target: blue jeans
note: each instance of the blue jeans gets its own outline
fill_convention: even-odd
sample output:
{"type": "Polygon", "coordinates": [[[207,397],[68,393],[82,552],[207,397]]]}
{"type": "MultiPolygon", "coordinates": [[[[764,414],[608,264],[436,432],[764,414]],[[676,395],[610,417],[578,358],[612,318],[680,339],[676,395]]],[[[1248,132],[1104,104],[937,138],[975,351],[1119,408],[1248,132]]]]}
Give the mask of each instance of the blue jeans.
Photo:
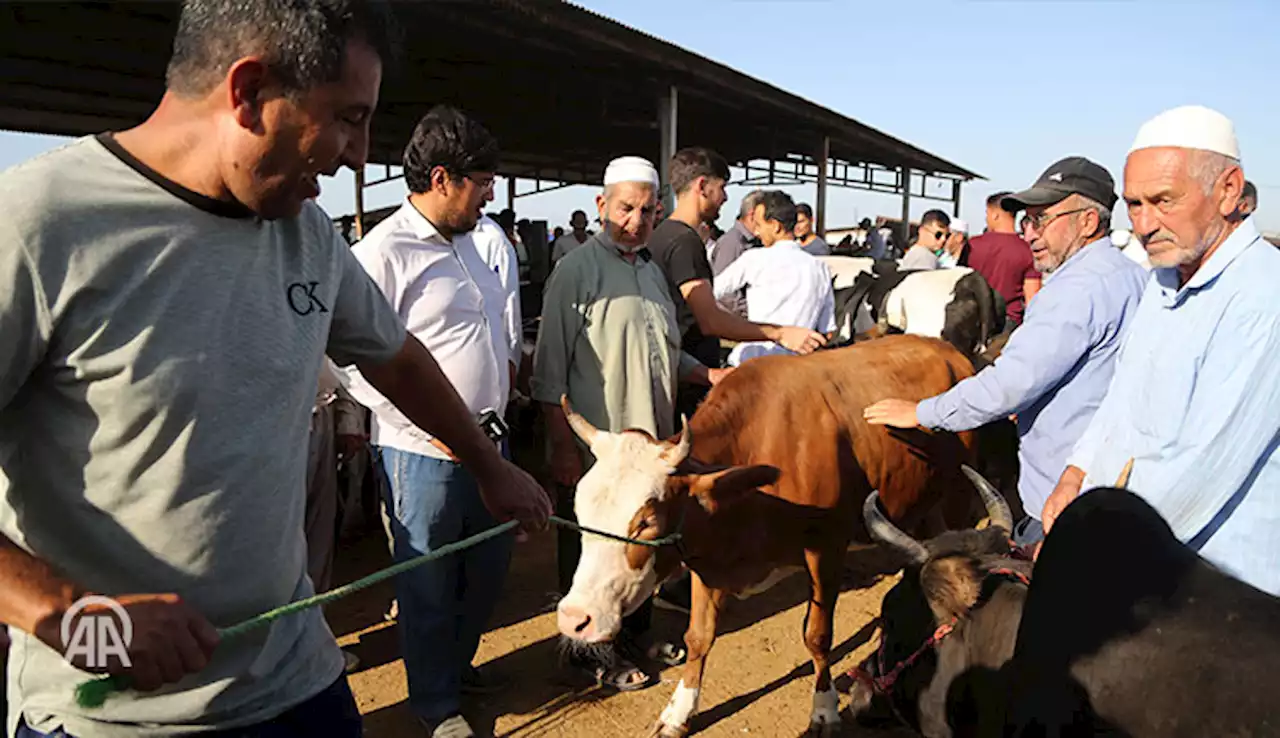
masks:
{"type": "MultiPolygon", "coordinates": [[[[337,738],[360,738],[362,731],[361,717],[345,676],[342,676],[322,692],[305,702],[266,722],[243,728],[205,734],[210,738],[311,738],[318,736],[337,738]]],[[[70,734],[59,728],[50,733],[37,732],[20,720],[14,738],[73,738],[70,734]]]]}
{"type": "MultiPolygon", "coordinates": [[[[503,535],[451,556],[419,566],[394,578],[411,708],[418,716],[434,722],[459,712],[462,673],[469,668],[499,595],[511,558],[514,536],[503,535]]],[[[399,563],[498,525],[482,503],[474,477],[458,464],[387,447],[379,449],[387,483],[385,496],[392,537],[393,559],[399,563]]]]}
{"type": "Polygon", "coordinates": [[[1043,540],[1045,536],[1041,521],[1030,516],[1026,516],[1014,526],[1013,539],[1015,545],[1021,547],[1035,544],[1043,540]]]}

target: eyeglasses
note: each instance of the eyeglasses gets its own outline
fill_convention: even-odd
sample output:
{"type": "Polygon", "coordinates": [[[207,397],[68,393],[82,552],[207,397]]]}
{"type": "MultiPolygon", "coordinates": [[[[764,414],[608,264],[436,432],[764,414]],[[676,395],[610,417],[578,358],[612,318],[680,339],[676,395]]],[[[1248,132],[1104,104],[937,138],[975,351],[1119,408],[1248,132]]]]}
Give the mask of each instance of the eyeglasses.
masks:
{"type": "Polygon", "coordinates": [[[1026,216],[1025,220],[1026,226],[1038,232],[1042,232],[1047,226],[1060,217],[1087,211],[1090,208],[1079,208],[1052,214],[1045,212],[1033,216],[1031,215],[1026,216]]]}
{"type": "Polygon", "coordinates": [[[469,174],[463,176],[470,180],[480,188],[486,191],[491,191],[494,186],[496,177],[492,176],[486,177],[476,177],[469,174]]]}

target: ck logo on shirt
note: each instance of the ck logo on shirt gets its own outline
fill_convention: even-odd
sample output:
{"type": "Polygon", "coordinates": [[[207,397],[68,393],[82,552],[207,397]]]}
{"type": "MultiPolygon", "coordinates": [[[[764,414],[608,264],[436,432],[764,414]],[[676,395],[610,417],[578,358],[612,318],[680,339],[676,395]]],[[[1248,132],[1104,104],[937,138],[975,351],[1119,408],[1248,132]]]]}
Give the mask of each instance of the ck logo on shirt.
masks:
{"type": "Polygon", "coordinates": [[[297,315],[306,316],[316,312],[323,313],[329,312],[327,308],[317,296],[315,292],[320,283],[316,281],[309,282],[297,282],[289,284],[286,289],[286,295],[289,306],[297,315]]]}

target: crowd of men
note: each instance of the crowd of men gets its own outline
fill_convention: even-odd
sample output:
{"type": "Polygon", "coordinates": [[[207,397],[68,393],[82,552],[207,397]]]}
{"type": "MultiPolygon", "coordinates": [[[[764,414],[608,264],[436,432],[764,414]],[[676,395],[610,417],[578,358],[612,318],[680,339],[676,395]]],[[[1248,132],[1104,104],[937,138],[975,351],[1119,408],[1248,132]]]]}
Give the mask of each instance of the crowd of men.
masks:
{"type": "MultiPolygon", "coordinates": [[[[380,7],[358,2],[264,3],[194,0],[184,5],[161,103],[136,129],[83,138],[0,176],[6,235],[0,253],[0,445],[0,621],[10,626],[9,728],[21,736],[169,736],[204,730],[246,736],[361,735],[360,719],[334,638],[318,609],[277,620],[254,635],[221,641],[216,628],[304,597],[330,583],[337,488],[331,456],[356,457],[366,442],[346,413],[367,406],[394,559],[404,561],[511,519],[540,531],[552,510],[572,518],[574,487],[593,460],[568,426],[561,398],[600,430],[640,429],[665,438],[732,367],[761,355],[819,350],[833,327],[831,283],[810,209],[777,190],[749,193],[732,228],[708,246],[730,176],[726,160],[708,148],[684,148],[668,163],[676,208],[659,219],[659,177],[652,161],[622,155],[609,165],[595,205],[602,228],[591,234],[581,210],[554,246],[557,261],[546,287],[530,390],[546,419],[552,495],[512,462],[491,418],[503,416],[520,362],[517,257],[506,225],[482,217],[500,161],[499,141],[461,110],[439,106],[422,117],[405,148],[406,201],[350,249],[315,202],[321,175],[363,166],[384,63],[394,53],[394,24],[380,7]],[[128,663],[64,660],[63,636],[84,595],[110,593],[133,623],[128,663]],[[73,699],[84,669],[128,674],[134,687],[92,710],[73,699]],[[723,358],[722,338],[738,344],[723,358]]],[[[865,410],[870,422],[958,430],[1016,414],[1022,442],[1023,544],[1037,543],[1072,497],[1115,476],[1133,458],[1132,486],[1165,514],[1181,538],[1225,570],[1278,595],[1277,545],[1280,307],[1267,284],[1280,256],[1257,236],[1231,122],[1211,110],[1185,107],[1155,118],[1140,131],[1126,166],[1122,197],[1153,269],[1151,278],[1108,241],[1116,184],[1102,166],[1075,157],[1053,164],[1029,190],[988,200],[988,233],[968,241],[966,225],[929,212],[901,267],[973,266],[1004,296],[1015,331],[995,364],[940,396],[919,403],[887,400],[865,410]],[[1013,216],[1024,209],[1028,244],[1013,234],[1013,216]]],[[[502,687],[471,662],[511,561],[512,539],[501,537],[399,576],[395,584],[411,708],[429,736],[458,738],[474,735],[462,711],[462,693],[502,687]]],[[[676,663],[681,649],[648,639],[648,605],[635,613],[614,650],[577,656],[575,664],[602,683],[628,690],[651,683],[636,654],[676,663]]],[[[576,532],[562,532],[558,549],[561,588],[569,589],[582,545],[576,532]]],[[[679,582],[662,596],[680,606],[679,582]]]]}

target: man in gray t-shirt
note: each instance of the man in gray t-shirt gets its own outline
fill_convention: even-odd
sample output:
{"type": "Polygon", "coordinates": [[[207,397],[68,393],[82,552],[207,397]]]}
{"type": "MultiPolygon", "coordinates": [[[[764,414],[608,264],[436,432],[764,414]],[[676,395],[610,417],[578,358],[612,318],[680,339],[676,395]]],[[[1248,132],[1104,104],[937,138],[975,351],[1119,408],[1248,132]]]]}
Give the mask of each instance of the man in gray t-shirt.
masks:
{"type": "Polygon", "coordinates": [[[361,2],[240,3],[233,0],[204,0],[185,4],[162,103],[147,121],[131,131],[85,138],[0,174],[0,499],[0,621],[11,626],[8,729],[20,736],[172,736],[245,728],[271,722],[274,735],[360,736],[359,714],[342,674],[343,660],[318,609],[290,616],[221,644],[215,630],[311,594],[303,529],[308,422],[323,356],[352,365],[418,426],[444,441],[477,477],[482,501],[496,516],[540,528],[550,509],[545,495],[530,477],[503,461],[424,347],[411,337],[316,204],[319,174],[363,165],[380,80],[387,19],[361,2]],[[84,622],[73,604],[89,593],[115,598],[133,623],[128,663],[109,657],[106,670],[128,676],[137,689],[118,693],[97,710],[77,707],[73,690],[87,675],[65,658],[60,626],[84,622]]]}

